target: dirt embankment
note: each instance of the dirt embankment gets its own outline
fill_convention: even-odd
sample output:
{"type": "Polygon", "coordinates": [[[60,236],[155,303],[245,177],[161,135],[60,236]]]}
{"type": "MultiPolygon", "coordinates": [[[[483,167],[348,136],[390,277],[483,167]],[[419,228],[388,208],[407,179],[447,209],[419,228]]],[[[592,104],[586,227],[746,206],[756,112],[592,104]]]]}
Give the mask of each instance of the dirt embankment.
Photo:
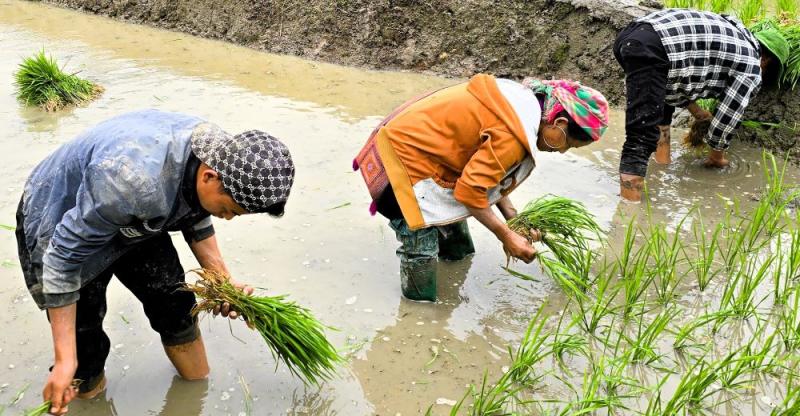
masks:
{"type": "MultiPolygon", "coordinates": [[[[624,104],[623,73],[614,59],[611,48],[616,33],[631,20],[652,10],[635,4],[628,0],[572,0],[568,2],[545,0],[272,0],[250,1],[207,0],[46,0],[50,3],[113,17],[227,41],[263,50],[337,63],[384,69],[407,69],[456,76],[467,76],[481,71],[516,78],[531,75],[575,78],[602,91],[617,105],[624,104]]],[[[800,90],[789,92],[762,91],[749,108],[746,118],[793,126],[800,118],[800,90]]],[[[740,132],[741,137],[800,159],[800,133],[788,129],[770,130],[767,134],[744,128],[740,132]]]]}

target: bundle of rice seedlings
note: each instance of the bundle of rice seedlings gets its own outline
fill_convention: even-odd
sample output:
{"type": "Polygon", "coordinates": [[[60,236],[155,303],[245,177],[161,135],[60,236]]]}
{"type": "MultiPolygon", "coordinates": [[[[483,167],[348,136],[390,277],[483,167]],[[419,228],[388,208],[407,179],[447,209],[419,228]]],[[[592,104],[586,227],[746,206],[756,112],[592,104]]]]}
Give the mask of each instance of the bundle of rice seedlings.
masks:
{"type": "Polygon", "coordinates": [[[46,401],[39,405],[38,407],[26,410],[22,416],[41,416],[47,414],[51,407],[51,401],[46,401]]]}
{"type": "Polygon", "coordinates": [[[800,25],[796,24],[785,25],[782,29],[782,33],[789,43],[790,47],[789,52],[789,56],[785,65],[783,75],[781,81],[784,86],[794,89],[800,79],[800,25]]]}
{"type": "Polygon", "coordinates": [[[570,263],[585,257],[581,252],[589,250],[589,241],[600,238],[601,229],[591,214],[582,203],[563,197],[552,195],[545,195],[527,204],[523,210],[515,217],[508,221],[508,226],[515,232],[527,238],[529,242],[533,242],[533,231],[538,229],[542,234],[542,243],[549,248],[558,261],[570,263]]]}
{"type": "Polygon", "coordinates": [[[47,57],[42,50],[37,54],[24,60],[15,74],[15,85],[17,89],[17,98],[27,105],[39,106],[47,111],[55,111],[71,104],[79,105],[92,100],[101,94],[105,89],[89,81],[80,78],[74,74],[68,74],[62,71],[52,57],[47,57]]]}
{"type": "Polygon", "coordinates": [[[187,290],[192,291],[199,300],[193,312],[197,314],[201,312],[210,312],[227,302],[251,327],[259,332],[272,352],[274,358],[285,363],[292,374],[300,377],[307,383],[317,384],[332,377],[336,367],[343,359],[325,337],[324,332],[325,327],[306,309],[293,302],[285,300],[285,296],[258,296],[248,295],[232,285],[227,276],[214,271],[200,269],[193,271],[201,278],[195,283],[187,286],[187,290]]]}

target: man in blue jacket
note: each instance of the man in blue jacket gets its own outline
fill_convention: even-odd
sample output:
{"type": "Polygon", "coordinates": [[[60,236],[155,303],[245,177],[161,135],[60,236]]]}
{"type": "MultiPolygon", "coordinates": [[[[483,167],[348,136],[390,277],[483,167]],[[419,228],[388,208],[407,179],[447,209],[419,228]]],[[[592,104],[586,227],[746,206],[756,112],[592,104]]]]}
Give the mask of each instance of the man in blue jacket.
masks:
{"type": "MultiPolygon", "coordinates": [[[[21,265],[28,289],[39,308],[46,309],[52,330],[55,360],[42,395],[52,402],[52,414],[66,414],[68,403],[75,397],[91,398],[105,387],[104,366],[111,344],[101,325],[106,311],[105,290],[113,274],[141,301],[152,328],[160,334],[166,353],[180,375],[187,379],[205,379],[209,370],[201,335],[191,311],[195,303],[193,294],[179,290],[184,282],[184,272],[168,231],[181,231],[201,267],[228,273],[215,238],[210,215],[229,220],[238,215],[261,212],[281,217],[294,179],[294,165],[287,147],[277,139],[257,130],[231,136],[212,123],[187,115],[150,110],[120,115],[97,125],[59,148],[35,168],[27,181],[17,215],[17,238],[21,265]],[[77,389],[72,387],[74,378],[82,381],[77,389]]],[[[236,313],[224,306],[223,314],[235,319],[236,313]]],[[[253,289],[238,285],[248,293],[253,289]]]]}

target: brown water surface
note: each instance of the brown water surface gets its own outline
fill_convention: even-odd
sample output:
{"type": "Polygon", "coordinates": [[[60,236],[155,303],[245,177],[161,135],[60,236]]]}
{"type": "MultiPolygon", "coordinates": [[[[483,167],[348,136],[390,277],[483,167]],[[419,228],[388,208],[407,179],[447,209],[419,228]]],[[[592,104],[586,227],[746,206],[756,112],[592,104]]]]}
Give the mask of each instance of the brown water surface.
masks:
{"type": "MultiPolygon", "coordinates": [[[[259,337],[239,322],[207,319],[201,323],[213,371],[207,383],[182,382],[175,375],[136,300],[116,281],[109,288],[109,311],[104,323],[114,346],[105,369],[110,382],[106,393],[93,401],[73,403],[73,413],[84,415],[238,415],[246,411],[241,379],[249,385],[256,414],[339,415],[416,415],[433,405],[439,415],[488,369],[491,380],[507,362],[506,347],[517,343],[533,311],[549,296],[550,310],[559,309],[559,289],[534,266],[516,265],[518,269],[539,278],[539,282],[521,282],[502,271],[505,258],[498,241],[477,223],[471,222],[477,255],[465,261],[440,264],[440,303],[422,304],[401,300],[395,237],[382,218],[367,215],[368,195],[358,173],[351,172],[351,160],[382,115],[417,93],[459,81],[407,73],[365,71],[263,53],[227,44],[66,11],[34,3],[7,1],[0,3],[0,174],[5,179],[0,196],[0,223],[11,225],[25,178],[38,161],[82,130],[122,112],[150,107],[193,114],[212,120],[233,133],[257,127],[281,138],[289,145],[297,165],[297,177],[286,215],[278,220],[260,215],[215,222],[217,234],[234,276],[275,294],[287,293],[339,331],[330,333],[335,345],[353,347],[352,362],[340,371],[340,377],[317,388],[305,386],[275,362],[259,337]],[[50,113],[24,107],[15,100],[12,74],[21,59],[43,48],[71,71],[105,86],[103,97],[85,107],[50,113]]],[[[0,404],[9,402],[26,384],[31,387],[10,412],[35,405],[52,356],[49,326],[26,292],[18,264],[12,231],[0,236],[0,304],[3,335],[0,339],[0,404]]],[[[613,126],[601,143],[563,155],[541,154],[534,175],[511,197],[518,206],[539,195],[553,193],[581,200],[595,213],[616,244],[624,217],[642,212],[644,206],[619,203],[616,171],[623,134],[623,113],[614,110],[613,126]]],[[[702,206],[705,218],[715,218],[735,197],[747,204],[762,182],[761,151],[735,142],[731,168],[721,172],[704,169],[695,155],[676,149],[672,166],[651,166],[649,185],[654,219],[673,224],[694,205],[702,206]]],[[[174,239],[187,269],[197,266],[179,235],[174,239]]],[[[789,181],[800,177],[792,167],[789,181]]]]}

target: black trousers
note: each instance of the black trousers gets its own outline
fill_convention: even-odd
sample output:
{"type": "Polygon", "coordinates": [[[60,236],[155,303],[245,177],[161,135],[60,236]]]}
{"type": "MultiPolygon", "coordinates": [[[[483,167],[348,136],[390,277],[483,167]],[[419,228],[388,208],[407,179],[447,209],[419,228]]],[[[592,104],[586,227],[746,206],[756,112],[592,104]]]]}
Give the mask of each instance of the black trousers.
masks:
{"type": "MultiPolygon", "coordinates": [[[[184,344],[197,339],[200,334],[196,319],[191,312],[195,304],[194,294],[182,290],[185,281],[184,271],[169,234],[163,233],[137,244],[107,269],[91,280],[80,289],[77,305],[76,334],[78,365],[75,378],[85,381],[79,386],[82,391],[91,390],[100,379],[110,350],[111,341],[103,329],[103,321],[107,311],[106,290],[112,276],[116,276],[125,287],[133,293],[142,304],[151,327],[159,333],[163,344],[169,346],[184,344]]],[[[30,267],[30,254],[25,243],[25,232],[22,226],[22,212],[18,211],[18,227],[16,232],[20,261],[23,268],[30,267]]]]}
{"type": "Polygon", "coordinates": [[[619,172],[645,177],[650,154],[655,151],[660,134],[658,125],[670,125],[675,108],[665,103],[668,72],[670,65],[666,51],[659,36],[649,23],[633,22],[621,32],[616,39],[613,50],[615,57],[625,72],[626,96],[626,138],[622,151],[619,172]]]}

